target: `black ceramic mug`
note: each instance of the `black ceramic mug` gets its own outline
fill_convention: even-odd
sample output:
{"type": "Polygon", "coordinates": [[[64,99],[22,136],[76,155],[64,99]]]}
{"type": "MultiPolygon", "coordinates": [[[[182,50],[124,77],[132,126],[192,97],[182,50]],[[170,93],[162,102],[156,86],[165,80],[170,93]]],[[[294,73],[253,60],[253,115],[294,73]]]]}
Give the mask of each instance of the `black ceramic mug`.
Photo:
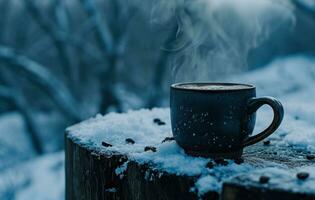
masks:
{"type": "Polygon", "coordinates": [[[279,126],[283,118],[284,112],[282,105],[279,101],[272,97],[262,97],[256,98],[256,90],[255,86],[246,84],[224,83],[178,83],[171,86],[170,102],[172,131],[175,139],[179,146],[183,148],[187,154],[198,156],[215,157],[236,158],[242,155],[244,147],[257,143],[272,134],[279,126]],[[267,129],[256,135],[251,136],[254,128],[256,116],[256,112],[261,106],[267,104],[273,109],[274,115],[273,121],[267,129]]]}

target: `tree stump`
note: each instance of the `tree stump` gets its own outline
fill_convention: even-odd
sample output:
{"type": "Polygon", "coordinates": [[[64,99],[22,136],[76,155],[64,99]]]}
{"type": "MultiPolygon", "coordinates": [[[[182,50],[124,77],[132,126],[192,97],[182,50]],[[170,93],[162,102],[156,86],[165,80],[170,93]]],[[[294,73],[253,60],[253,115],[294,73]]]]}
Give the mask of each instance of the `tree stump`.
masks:
{"type": "MultiPolygon", "coordinates": [[[[70,200],[85,199],[83,200],[102,199],[144,199],[157,200],[194,199],[198,199],[197,194],[190,192],[190,188],[192,188],[197,177],[179,176],[165,172],[158,171],[146,164],[142,165],[132,161],[128,162],[127,169],[123,175],[117,175],[115,171],[118,167],[129,161],[126,155],[120,155],[116,153],[104,153],[99,149],[92,149],[87,146],[82,146],[70,137],[66,137],[66,199],[70,200]]],[[[207,199],[218,199],[218,193],[215,192],[207,194],[207,199]]]]}
{"type": "MultiPolygon", "coordinates": [[[[158,159],[145,162],[135,156],[142,153],[130,154],[126,152],[120,152],[119,148],[115,149],[109,145],[118,145],[120,136],[114,133],[109,137],[113,137],[112,144],[95,145],[95,142],[101,143],[100,137],[89,133],[85,135],[80,133],[92,131],[90,129],[95,126],[96,121],[102,121],[103,119],[92,119],[77,125],[80,128],[71,128],[67,130],[65,135],[66,145],[66,200],[73,200],[82,199],[86,200],[95,199],[124,199],[137,200],[146,199],[155,200],[196,199],[254,199],[306,199],[315,199],[315,174],[314,170],[315,161],[312,157],[313,152],[309,152],[281,144],[279,139],[273,139],[270,144],[262,143],[246,148],[243,157],[244,161],[228,161],[225,166],[210,159],[195,158],[195,161],[205,165],[200,167],[200,174],[188,175],[181,173],[171,173],[167,165],[162,165],[158,159]],[[200,179],[207,176],[215,177],[219,187],[209,187],[206,192],[198,191],[198,184],[213,184],[214,182],[204,182],[200,179]],[[310,175],[304,180],[299,180],[295,174],[304,168],[310,175]],[[262,183],[260,179],[262,175],[269,176],[270,180],[262,183]],[[296,168],[296,173],[290,175],[287,171],[296,168]],[[214,166],[206,165],[209,160],[214,166]],[[263,171],[271,166],[272,170],[263,171]]],[[[165,131],[169,125],[169,121],[167,117],[162,120],[166,123],[161,126],[157,125],[152,116],[147,114],[155,111],[145,111],[143,118],[137,119],[138,115],[133,113],[117,115],[114,121],[110,120],[110,116],[104,119],[104,126],[118,122],[123,127],[125,123],[130,123],[129,117],[133,119],[132,128],[138,123],[142,124],[150,123],[158,129],[165,131]],[[125,116],[129,120],[124,120],[125,116]]],[[[163,146],[159,146],[157,141],[157,152],[146,153],[147,158],[154,157],[159,151],[163,152],[163,146]]],[[[99,132],[106,139],[105,135],[115,130],[111,128],[99,132]]],[[[121,141],[125,140],[126,135],[121,129],[121,141]]],[[[173,141],[168,141],[172,147],[177,144],[173,141]]],[[[160,111],[168,113],[167,109],[160,111]]],[[[186,155],[179,155],[186,159],[186,155]]],[[[126,132],[132,129],[127,127],[126,132]]],[[[187,159],[193,159],[187,155],[187,159]]]]}

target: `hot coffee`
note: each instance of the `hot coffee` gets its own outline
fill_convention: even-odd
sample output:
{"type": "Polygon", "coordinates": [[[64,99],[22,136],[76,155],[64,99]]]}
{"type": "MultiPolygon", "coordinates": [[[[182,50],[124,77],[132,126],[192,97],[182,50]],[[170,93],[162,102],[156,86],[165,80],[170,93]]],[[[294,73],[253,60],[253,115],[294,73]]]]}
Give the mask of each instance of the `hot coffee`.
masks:
{"type": "Polygon", "coordinates": [[[217,84],[197,83],[194,83],[190,84],[179,84],[174,87],[179,88],[185,89],[200,90],[236,90],[249,89],[253,87],[249,85],[227,85],[217,84]]]}
{"type": "Polygon", "coordinates": [[[281,122],[283,117],[283,107],[279,101],[271,97],[264,97],[256,98],[256,90],[254,86],[245,84],[221,83],[179,83],[171,85],[171,91],[170,102],[172,130],[175,140],[188,154],[200,156],[213,157],[218,157],[235,158],[241,156],[244,147],[251,145],[260,141],[267,137],[277,129],[281,122]],[[270,105],[274,112],[274,118],[270,126],[262,132],[254,136],[250,136],[254,129],[256,114],[256,110],[266,104],[270,105]]]}

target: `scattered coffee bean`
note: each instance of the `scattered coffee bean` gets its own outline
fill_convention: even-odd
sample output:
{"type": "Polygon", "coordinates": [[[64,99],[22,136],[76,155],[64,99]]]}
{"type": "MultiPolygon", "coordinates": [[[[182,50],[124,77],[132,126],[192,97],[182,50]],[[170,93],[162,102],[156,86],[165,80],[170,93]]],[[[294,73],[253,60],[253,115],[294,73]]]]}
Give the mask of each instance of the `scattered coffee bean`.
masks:
{"type": "Polygon", "coordinates": [[[102,146],[106,147],[110,147],[114,146],[110,144],[103,141],[102,144],[102,146]]]}
{"type": "Polygon", "coordinates": [[[174,137],[166,137],[162,142],[162,143],[167,142],[173,141],[174,139],[174,137]]]}
{"type": "Polygon", "coordinates": [[[277,155],[277,152],[273,152],[274,155],[277,155]]]}
{"type": "Polygon", "coordinates": [[[157,124],[161,126],[161,125],[165,125],[166,123],[162,121],[159,121],[157,124]]]}
{"type": "Polygon", "coordinates": [[[241,158],[237,158],[233,161],[237,164],[241,164],[244,163],[244,159],[240,157],[241,158]]]}
{"type": "Polygon", "coordinates": [[[157,123],[161,121],[159,118],[154,118],[153,121],[155,123],[157,123]]]}
{"type": "Polygon", "coordinates": [[[144,149],[144,151],[149,151],[156,152],[156,147],[150,146],[146,146],[144,149]]]}
{"type": "Polygon", "coordinates": [[[262,143],[266,146],[269,145],[270,145],[270,140],[267,140],[262,143]]]}
{"type": "Polygon", "coordinates": [[[228,161],[224,160],[226,159],[221,158],[217,158],[214,160],[216,164],[223,165],[225,166],[228,165],[228,161]]]}
{"type": "Polygon", "coordinates": [[[207,168],[212,169],[214,166],[213,162],[209,161],[206,165],[207,168]]]}
{"type": "Polygon", "coordinates": [[[310,155],[306,155],[306,157],[308,160],[312,160],[315,159],[315,155],[309,154],[310,155]]]}
{"type": "Polygon", "coordinates": [[[298,116],[293,117],[296,119],[294,120],[299,120],[301,118],[298,116]]]}
{"type": "Polygon", "coordinates": [[[305,172],[298,172],[300,173],[296,173],[298,174],[296,175],[298,179],[303,180],[307,179],[309,177],[309,173],[305,172]]]}
{"type": "Polygon", "coordinates": [[[223,161],[224,159],[220,157],[214,159],[215,163],[217,163],[217,164],[223,161]]]}
{"type": "Polygon", "coordinates": [[[129,138],[128,138],[125,140],[127,144],[135,144],[135,141],[133,139],[129,138]]]}
{"type": "Polygon", "coordinates": [[[262,175],[261,177],[260,175],[259,182],[263,184],[264,184],[269,182],[270,178],[267,176],[262,175]]]}

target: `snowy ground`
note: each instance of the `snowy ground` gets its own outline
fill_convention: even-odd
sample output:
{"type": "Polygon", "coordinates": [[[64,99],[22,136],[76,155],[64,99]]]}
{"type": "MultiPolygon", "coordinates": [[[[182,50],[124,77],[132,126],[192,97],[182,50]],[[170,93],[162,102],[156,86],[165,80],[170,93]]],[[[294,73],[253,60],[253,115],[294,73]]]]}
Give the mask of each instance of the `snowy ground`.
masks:
{"type": "MultiPolygon", "coordinates": [[[[152,162],[155,167],[172,173],[192,175],[202,175],[191,190],[198,189],[200,195],[211,189],[220,190],[222,181],[233,177],[234,173],[253,171],[253,179],[257,179],[261,174],[267,173],[275,177],[274,181],[286,179],[286,184],[279,184],[279,187],[297,189],[307,192],[315,192],[315,165],[296,169],[288,169],[283,165],[271,163],[269,167],[264,169],[248,164],[237,165],[232,162],[227,166],[208,169],[205,166],[209,159],[197,158],[188,156],[173,142],[160,143],[164,138],[171,135],[170,126],[169,109],[161,109],[133,111],[123,114],[112,113],[105,116],[99,115],[83,123],[69,128],[72,133],[82,138],[82,142],[90,143],[105,150],[107,149],[101,146],[101,140],[113,144],[111,149],[128,154],[130,158],[139,162],[152,162]],[[296,171],[310,171],[307,187],[302,186],[294,177],[296,171]],[[151,121],[157,117],[166,122],[166,126],[158,126],[151,121]],[[157,152],[143,152],[144,146],[157,146],[157,152]],[[133,138],[136,142],[133,146],[125,143],[125,138],[133,138]]],[[[315,111],[314,101],[315,93],[315,59],[301,56],[296,56],[275,61],[265,68],[234,77],[230,77],[227,81],[251,83],[257,86],[258,96],[267,95],[276,97],[282,102],[285,108],[285,115],[284,120],[280,128],[272,137],[281,141],[278,145],[290,145],[315,153],[315,119],[313,115],[315,111]]],[[[63,159],[63,152],[55,154],[48,155],[38,159],[24,163],[0,172],[0,199],[63,199],[64,190],[63,159]]],[[[272,119],[271,109],[265,108],[258,111],[257,127],[254,132],[264,129],[272,119]]],[[[120,173],[124,170],[123,166],[116,171],[120,173]]]]}
{"type": "Polygon", "coordinates": [[[22,161],[30,158],[34,156],[34,152],[25,132],[23,119],[19,113],[14,112],[0,116],[0,171],[10,166],[22,161]]]}
{"type": "Polygon", "coordinates": [[[61,153],[56,153],[47,155],[40,158],[25,162],[8,169],[0,173],[0,199],[7,200],[11,199],[22,200],[59,200],[64,199],[64,152],[59,152],[61,153]]]}

